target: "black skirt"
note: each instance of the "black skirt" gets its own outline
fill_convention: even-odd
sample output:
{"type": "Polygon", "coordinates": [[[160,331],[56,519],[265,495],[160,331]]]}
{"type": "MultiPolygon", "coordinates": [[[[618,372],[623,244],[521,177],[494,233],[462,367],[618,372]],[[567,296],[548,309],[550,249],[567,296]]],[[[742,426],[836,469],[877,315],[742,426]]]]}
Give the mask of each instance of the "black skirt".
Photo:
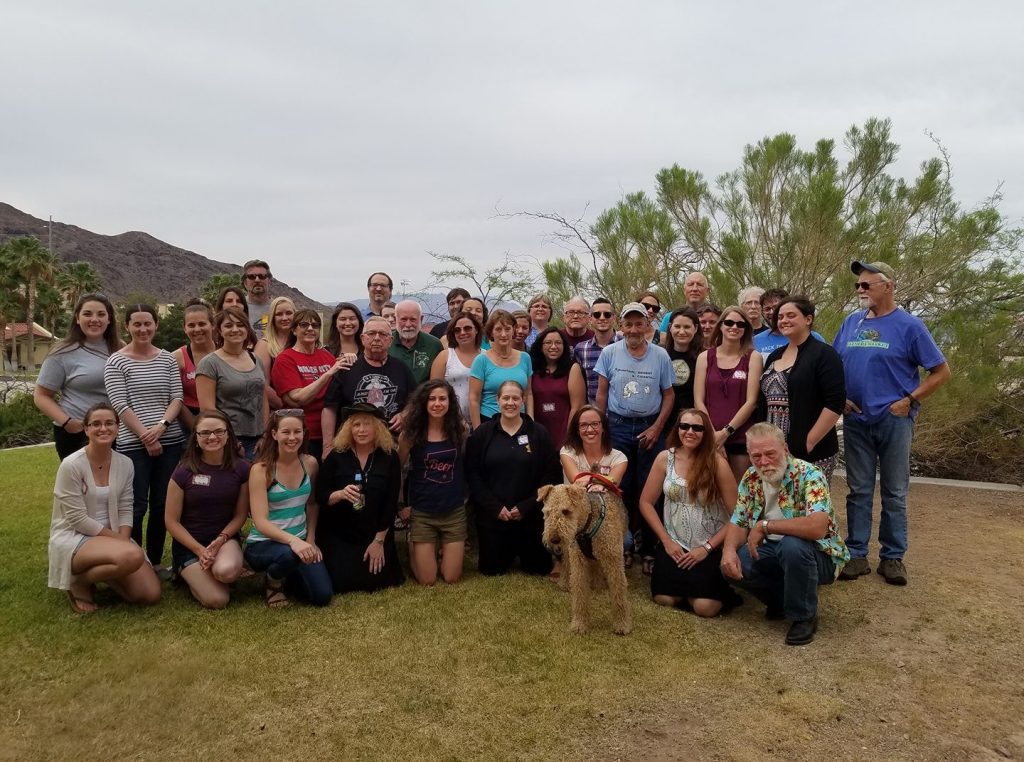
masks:
{"type": "Polygon", "coordinates": [[[367,561],[363,560],[367,545],[353,543],[332,533],[317,536],[317,543],[323,554],[323,561],[331,579],[334,592],[338,594],[356,591],[370,592],[402,584],[405,579],[394,542],[393,533],[389,532],[384,543],[384,551],[385,561],[383,569],[377,574],[370,573],[367,561]]]}
{"type": "Polygon", "coordinates": [[[704,560],[690,569],[681,569],[659,543],[655,553],[655,564],[651,579],[651,596],[662,595],[681,599],[679,607],[690,610],[688,599],[695,598],[716,600],[722,602],[724,609],[731,609],[743,601],[723,577],[720,569],[721,549],[716,549],[704,560]]]}

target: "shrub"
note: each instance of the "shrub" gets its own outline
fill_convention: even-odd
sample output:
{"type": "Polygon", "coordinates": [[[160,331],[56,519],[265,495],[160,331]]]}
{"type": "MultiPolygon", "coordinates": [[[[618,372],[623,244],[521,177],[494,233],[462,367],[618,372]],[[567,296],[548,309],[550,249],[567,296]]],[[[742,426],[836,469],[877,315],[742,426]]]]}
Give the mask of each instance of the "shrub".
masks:
{"type": "Polygon", "coordinates": [[[6,396],[6,402],[0,405],[0,448],[4,448],[45,442],[52,438],[52,422],[36,408],[29,393],[21,392],[6,396]]]}

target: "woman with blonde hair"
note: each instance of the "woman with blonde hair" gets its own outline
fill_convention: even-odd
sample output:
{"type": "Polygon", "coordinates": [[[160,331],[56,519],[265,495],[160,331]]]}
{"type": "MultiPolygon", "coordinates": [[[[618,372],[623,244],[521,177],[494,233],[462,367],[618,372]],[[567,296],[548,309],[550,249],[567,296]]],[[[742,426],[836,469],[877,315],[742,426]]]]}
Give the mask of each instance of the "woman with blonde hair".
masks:
{"type": "Polygon", "coordinates": [[[404,580],[395,545],[393,527],[401,482],[401,467],[396,445],[382,411],[369,403],[357,403],[339,411],[342,425],[322,466],[317,491],[322,514],[318,536],[327,570],[336,593],[359,591],[370,592],[402,584],[404,580]]]}
{"type": "MultiPolygon", "coordinates": [[[[257,342],[254,348],[254,353],[260,360],[269,380],[275,359],[288,345],[290,337],[295,308],[294,304],[289,297],[275,297],[269,305],[268,314],[268,328],[257,342]]],[[[267,392],[270,409],[277,409],[283,406],[283,402],[274,388],[268,384],[267,392]]]]}

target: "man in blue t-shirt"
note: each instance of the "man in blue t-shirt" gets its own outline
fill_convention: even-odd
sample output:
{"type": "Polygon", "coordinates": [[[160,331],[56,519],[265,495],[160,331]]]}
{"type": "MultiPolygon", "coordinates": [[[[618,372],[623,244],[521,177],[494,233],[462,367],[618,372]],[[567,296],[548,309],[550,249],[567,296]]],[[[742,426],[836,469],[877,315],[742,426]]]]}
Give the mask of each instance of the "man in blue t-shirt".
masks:
{"type": "Polygon", "coordinates": [[[893,268],[883,262],[865,263],[855,260],[850,268],[858,278],[856,286],[861,309],[846,318],[833,344],[843,360],[847,393],[844,421],[845,458],[849,491],[847,501],[848,547],[852,558],[839,576],[846,581],[871,572],[866,556],[870,539],[876,462],[880,473],[882,511],[879,528],[880,560],[878,571],[889,584],[906,585],[908,580],[903,559],[908,545],[906,505],[910,474],[909,461],[914,422],[921,403],[951,377],[947,362],[923,322],[895,305],[893,268]],[[919,368],[928,369],[927,377],[921,381],[919,368]]]}
{"type": "MultiPolygon", "coordinates": [[[[626,454],[629,464],[622,481],[623,499],[630,513],[631,525],[634,529],[639,526],[638,499],[657,455],[664,447],[664,430],[673,409],[675,373],[674,368],[666,350],[647,341],[645,336],[650,324],[643,304],[633,302],[626,305],[620,313],[620,326],[624,339],[602,349],[594,369],[599,379],[595,405],[608,415],[612,447],[626,454]]],[[[641,552],[647,569],[648,559],[654,560],[654,537],[646,531],[641,552]]]]}
{"type": "MultiPolygon", "coordinates": [[[[753,336],[754,347],[762,356],[762,360],[766,360],[778,348],[787,345],[789,340],[775,329],[775,311],[780,303],[790,296],[789,292],[780,288],[774,288],[761,293],[760,300],[765,329],[753,336]]],[[[823,343],[829,343],[817,332],[812,330],[812,336],[823,343]]]]}

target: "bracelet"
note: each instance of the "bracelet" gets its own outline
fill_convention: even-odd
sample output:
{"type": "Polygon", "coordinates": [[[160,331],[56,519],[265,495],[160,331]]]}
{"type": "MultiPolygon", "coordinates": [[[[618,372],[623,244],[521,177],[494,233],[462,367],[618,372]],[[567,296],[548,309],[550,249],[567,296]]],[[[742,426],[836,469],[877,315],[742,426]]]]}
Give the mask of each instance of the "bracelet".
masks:
{"type": "Polygon", "coordinates": [[[68,423],[72,420],[72,416],[69,414],[67,418],[59,427],[65,430],[68,423]]]}
{"type": "Polygon", "coordinates": [[[703,546],[708,553],[710,556],[710,554],[714,549],[710,542],[705,542],[703,546]]]}
{"type": "Polygon", "coordinates": [[[217,537],[224,537],[226,541],[227,540],[231,538],[227,535],[228,534],[222,532],[223,533],[218,533],[217,537]]]}
{"type": "Polygon", "coordinates": [[[908,393],[905,397],[911,401],[911,405],[915,405],[920,406],[920,400],[915,397],[913,393],[908,393]]]}

